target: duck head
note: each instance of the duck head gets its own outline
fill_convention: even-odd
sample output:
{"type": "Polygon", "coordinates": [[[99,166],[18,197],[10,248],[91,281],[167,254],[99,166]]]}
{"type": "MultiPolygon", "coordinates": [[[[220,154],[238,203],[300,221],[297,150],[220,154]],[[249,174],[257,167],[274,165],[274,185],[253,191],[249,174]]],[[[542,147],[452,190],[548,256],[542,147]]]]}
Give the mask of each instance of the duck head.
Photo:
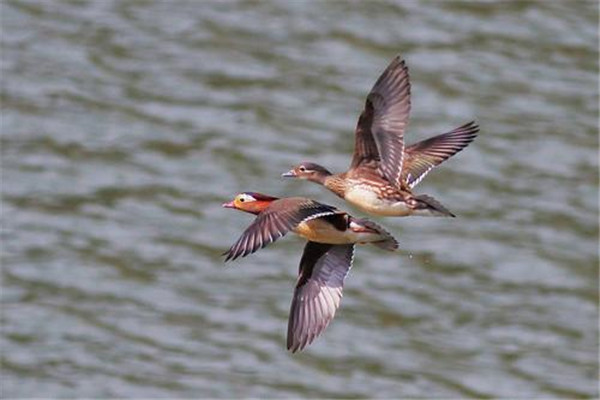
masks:
{"type": "Polygon", "coordinates": [[[332,175],[330,171],[318,164],[310,162],[304,162],[294,167],[289,171],[283,174],[282,173],[282,177],[291,178],[297,178],[319,183],[323,184],[323,183],[328,176],[332,175]]]}
{"type": "Polygon", "coordinates": [[[274,201],[279,198],[255,192],[244,192],[235,196],[235,198],[229,202],[223,203],[221,207],[228,208],[232,208],[254,214],[258,214],[270,205],[274,201]]]}

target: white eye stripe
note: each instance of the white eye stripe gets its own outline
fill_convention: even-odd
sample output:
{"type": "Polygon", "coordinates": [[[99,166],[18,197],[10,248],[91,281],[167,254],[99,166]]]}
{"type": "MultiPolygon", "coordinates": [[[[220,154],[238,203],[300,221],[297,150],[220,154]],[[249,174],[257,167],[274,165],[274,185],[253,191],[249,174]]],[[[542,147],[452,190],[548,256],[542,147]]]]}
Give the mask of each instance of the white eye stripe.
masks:
{"type": "Polygon", "coordinates": [[[245,202],[247,201],[248,202],[256,201],[256,199],[252,196],[248,194],[244,193],[239,196],[239,200],[245,202]]]}

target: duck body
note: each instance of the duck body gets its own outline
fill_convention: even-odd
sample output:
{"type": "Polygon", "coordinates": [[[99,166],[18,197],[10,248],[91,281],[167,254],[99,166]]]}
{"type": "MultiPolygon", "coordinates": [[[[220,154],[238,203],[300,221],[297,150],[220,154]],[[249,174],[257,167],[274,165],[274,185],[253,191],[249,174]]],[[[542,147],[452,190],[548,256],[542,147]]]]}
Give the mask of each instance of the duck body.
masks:
{"type": "Polygon", "coordinates": [[[346,228],[340,230],[333,224],[325,218],[318,219],[300,223],[297,227],[291,231],[306,239],[317,243],[338,244],[365,243],[381,240],[381,238],[378,234],[369,232],[365,233],[355,232],[350,229],[346,228]]]}
{"type": "Polygon", "coordinates": [[[351,204],[368,214],[380,216],[407,216],[412,214],[416,214],[419,210],[414,210],[409,207],[407,203],[407,198],[400,192],[388,186],[380,187],[375,187],[360,181],[355,183],[352,182],[349,188],[344,195],[344,199],[351,204]]]}
{"type": "MultiPolygon", "coordinates": [[[[326,174],[316,179],[309,179],[321,184],[346,201],[362,211],[371,215],[400,217],[412,215],[419,216],[455,216],[450,211],[430,196],[424,195],[414,195],[409,187],[404,186],[400,189],[394,186],[374,167],[364,166],[339,174],[326,174]]],[[[314,168],[315,163],[305,163],[314,168]]]]}
{"type": "Polygon", "coordinates": [[[425,176],[430,170],[466,147],[477,135],[479,128],[475,122],[470,122],[453,130],[407,146],[404,143],[404,132],[408,124],[408,117],[410,109],[410,87],[408,69],[403,61],[396,57],[378,79],[368,96],[355,130],[355,146],[353,158],[349,169],[344,173],[332,174],[325,168],[315,163],[305,162],[284,173],[283,177],[293,177],[307,180],[323,185],[345,200],[368,214],[380,216],[395,216],[399,217],[412,215],[429,216],[455,216],[430,195],[414,195],[412,190],[425,176]]]}
{"type": "Polygon", "coordinates": [[[369,168],[361,168],[351,170],[346,173],[332,175],[326,178],[323,185],[332,191],[349,203],[368,214],[380,216],[404,216],[409,215],[414,211],[408,206],[408,202],[411,196],[408,192],[399,190],[391,185],[379,172],[369,168]]]}
{"type": "Polygon", "coordinates": [[[318,218],[301,223],[291,231],[310,241],[329,244],[350,244],[357,243],[362,244],[383,242],[388,239],[387,234],[382,232],[382,228],[377,228],[373,222],[373,226],[369,226],[370,221],[365,219],[357,219],[345,213],[318,218]]]}

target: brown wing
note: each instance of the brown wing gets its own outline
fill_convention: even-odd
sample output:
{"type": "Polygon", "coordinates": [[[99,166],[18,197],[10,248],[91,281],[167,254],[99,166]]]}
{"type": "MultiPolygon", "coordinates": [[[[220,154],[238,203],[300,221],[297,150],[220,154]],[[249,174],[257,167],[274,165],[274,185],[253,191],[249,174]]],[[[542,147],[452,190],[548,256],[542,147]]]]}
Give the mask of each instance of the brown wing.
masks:
{"type": "Polygon", "coordinates": [[[393,184],[400,188],[400,183],[404,150],[404,132],[407,125],[410,108],[410,86],[408,69],[404,61],[397,56],[381,75],[367,97],[365,107],[359,119],[356,130],[355,151],[351,165],[352,169],[367,161],[375,160],[380,162],[379,166],[384,176],[393,184]]]}
{"type": "Polygon", "coordinates": [[[272,204],[259,214],[252,224],[246,229],[234,245],[225,253],[226,257],[225,261],[234,260],[239,257],[243,257],[250,254],[283,236],[292,229],[302,222],[324,216],[336,214],[341,212],[334,207],[319,203],[309,199],[299,198],[287,198],[274,201],[272,204]]]}
{"type": "Polygon", "coordinates": [[[355,131],[355,145],[353,158],[349,169],[357,168],[359,165],[374,161],[378,164],[380,160],[379,153],[373,137],[371,133],[371,129],[374,111],[371,102],[367,101],[365,107],[360,116],[355,131]]]}
{"type": "Polygon", "coordinates": [[[405,153],[404,169],[402,173],[403,181],[411,188],[417,185],[426,175],[431,169],[438,165],[463,149],[474,140],[480,127],[473,121],[472,121],[449,132],[430,138],[407,147],[405,153]]]}
{"type": "Polygon", "coordinates": [[[298,280],[292,301],[288,325],[287,348],[293,352],[301,350],[323,332],[333,318],[341,300],[344,281],[352,265],[354,250],[354,244],[340,245],[323,244],[309,241],[305,247],[301,261],[298,280]]]}

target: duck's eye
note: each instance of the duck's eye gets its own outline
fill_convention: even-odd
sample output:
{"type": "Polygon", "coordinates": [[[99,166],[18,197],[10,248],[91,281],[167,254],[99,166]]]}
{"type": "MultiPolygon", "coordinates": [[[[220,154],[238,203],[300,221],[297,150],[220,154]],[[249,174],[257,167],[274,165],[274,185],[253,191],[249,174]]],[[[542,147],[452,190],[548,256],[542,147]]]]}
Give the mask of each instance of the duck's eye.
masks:
{"type": "Polygon", "coordinates": [[[306,168],[304,166],[300,166],[299,169],[300,172],[306,172],[306,168]]]}
{"type": "Polygon", "coordinates": [[[246,200],[244,198],[240,198],[239,200],[240,202],[244,202],[246,200]]]}

